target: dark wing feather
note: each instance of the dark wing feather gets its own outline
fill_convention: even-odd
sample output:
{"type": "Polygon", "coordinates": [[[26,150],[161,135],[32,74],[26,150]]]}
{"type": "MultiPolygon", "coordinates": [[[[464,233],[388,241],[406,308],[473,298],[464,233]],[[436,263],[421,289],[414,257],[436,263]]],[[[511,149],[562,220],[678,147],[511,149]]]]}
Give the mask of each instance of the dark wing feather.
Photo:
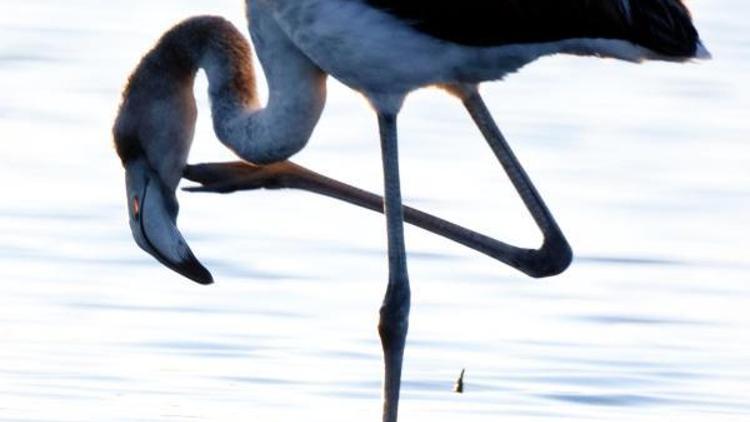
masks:
{"type": "Polygon", "coordinates": [[[693,25],[689,11],[681,1],[677,0],[631,0],[632,18],[634,32],[633,41],[662,54],[679,57],[690,57],[695,55],[699,37],[697,31],[693,25]]]}
{"type": "Polygon", "coordinates": [[[620,39],[635,42],[662,54],[673,55],[693,55],[698,37],[686,8],[679,0],[630,0],[629,8],[625,8],[621,0],[464,0],[454,1],[432,0],[361,0],[370,6],[391,14],[417,30],[442,40],[469,46],[487,47],[508,44],[541,43],[573,38],[595,38],[620,39]]]}

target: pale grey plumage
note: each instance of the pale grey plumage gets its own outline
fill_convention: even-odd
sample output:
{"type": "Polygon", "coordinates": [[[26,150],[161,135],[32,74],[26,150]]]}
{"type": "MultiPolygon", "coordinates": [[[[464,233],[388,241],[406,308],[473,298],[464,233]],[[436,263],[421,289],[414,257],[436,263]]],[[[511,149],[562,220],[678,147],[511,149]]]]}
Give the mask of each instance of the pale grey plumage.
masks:
{"type": "MultiPolygon", "coordinates": [[[[378,114],[384,170],[385,208],[388,238],[389,278],[379,326],[386,366],[383,421],[396,422],[410,300],[399,176],[396,120],[406,94],[426,85],[441,85],[461,99],[545,236],[539,249],[524,249],[465,233],[484,252],[534,277],[559,274],[571,263],[572,253],[559,227],[500,132],[479,95],[477,83],[498,79],[545,55],[561,53],[609,57],[636,62],[650,59],[680,61],[707,55],[680,0],[613,0],[612,4],[570,0],[556,4],[599,5],[582,11],[594,19],[610,19],[626,34],[630,25],[653,39],[639,35],[594,37],[574,26],[569,37],[534,37],[530,42],[460,42],[426,24],[421,27],[403,19],[420,0],[285,0],[246,0],[250,31],[269,84],[269,102],[263,109],[256,98],[249,46],[235,29],[221,18],[205,17],[188,20],[167,33],[141,63],[131,79],[114,130],[116,146],[125,166],[131,225],[136,242],[164,264],[199,282],[210,283],[211,276],[194,257],[176,227],[177,204],[174,192],[184,168],[193,133],[196,109],[191,89],[196,69],[204,68],[208,76],[214,128],[220,140],[242,158],[255,163],[273,163],[288,158],[306,145],[325,105],[325,80],[328,73],[367,96],[378,114]],[[406,6],[399,14],[372,6],[385,4],[406,6]]],[[[533,10],[547,20],[556,9],[536,6],[550,4],[535,0],[533,10]]],[[[506,0],[502,5],[519,8],[519,0],[506,0]]]]}

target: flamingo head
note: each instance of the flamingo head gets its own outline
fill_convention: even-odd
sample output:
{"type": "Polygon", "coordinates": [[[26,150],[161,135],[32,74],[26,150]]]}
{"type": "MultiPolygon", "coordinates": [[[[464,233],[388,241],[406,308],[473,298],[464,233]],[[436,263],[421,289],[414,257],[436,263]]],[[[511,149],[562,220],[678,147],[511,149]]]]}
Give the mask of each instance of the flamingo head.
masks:
{"type": "Polygon", "coordinates": [[[151,255],[164,265],[184,276],[200,284],[211,284],[213,279],[210,273],[197,259],[187,244],[177,227],[176,222],[179,207],[174,189],[170,189],[155,170],[150,166],[145,158],[139,158],[125,163],[126,177],[126,184],[129,224],[133,237],[139,247],[151,255]]]}

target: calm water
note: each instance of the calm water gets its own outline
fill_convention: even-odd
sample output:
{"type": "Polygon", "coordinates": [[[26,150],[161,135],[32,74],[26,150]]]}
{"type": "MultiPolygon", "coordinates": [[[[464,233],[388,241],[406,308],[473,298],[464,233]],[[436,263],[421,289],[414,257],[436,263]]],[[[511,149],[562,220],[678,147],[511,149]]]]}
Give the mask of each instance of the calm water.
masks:
{"type": "MultiPolygon", "coordinates": [[[[182,194],[180,224],[196,253],[212,269],[218,283],[208,288],[192,284],[161,267],[136,247],[127,228],[122,171],[111,146],[109,131],[124,80],[141,55],[170,24],[190,14],[218,13],[245,27],[241,0],[184,1],[0,0],[0,275],[0,421],[328,421],[379,420],[381,369],[380,348],[375,326],[386,277],[383,224],[380,216],[300,192],[255,192],[224,196],[182,194]]],[[[494,113],[572,242],[578,259],[564,276],[534,281],[471,251],[413,228],[407,231],[414,304],[405,368],[402,413],[404,421],[537,421],[560,420],[631,421],[744,421],[750,419],[750,228],[749,114],[750,34],[745,23],[750,7],[745,0],[694,0],[694,15],[715,61],[691,65],[652,64],[641,66],[579,58],[549,58],[483,90],[494,113]],[[465,366],[466,395],[451,394],[452,382],[465,366]]],[[[408,202],[508,240],[533,247],[541,238],[457,100],[427,89],[410,96],[401,120],[404,191],[408,202]]],[[[375,118],[360,96],[331,81],[328,107],[309,147],[296,160],[317,170],[375,191],[381,188],[375,118]]],[[[205,111],[200,118],[192,162],[232,158],[214,139],[205,111]]],[[[206,111],[205,81],[198,88],[201,110],[206,111]]]]}

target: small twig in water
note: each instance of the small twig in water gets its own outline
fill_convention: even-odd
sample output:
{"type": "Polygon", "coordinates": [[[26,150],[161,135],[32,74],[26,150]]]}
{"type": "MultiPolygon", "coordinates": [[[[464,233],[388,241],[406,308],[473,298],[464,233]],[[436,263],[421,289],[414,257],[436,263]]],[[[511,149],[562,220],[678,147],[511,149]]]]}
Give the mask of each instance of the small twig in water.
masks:
{"type": "Polygon", "coordinates": [[[464,393],[464,381],[465,367],[461,372],[459,377],[454,385],[453,391],[460,394],[464,393]]]}

